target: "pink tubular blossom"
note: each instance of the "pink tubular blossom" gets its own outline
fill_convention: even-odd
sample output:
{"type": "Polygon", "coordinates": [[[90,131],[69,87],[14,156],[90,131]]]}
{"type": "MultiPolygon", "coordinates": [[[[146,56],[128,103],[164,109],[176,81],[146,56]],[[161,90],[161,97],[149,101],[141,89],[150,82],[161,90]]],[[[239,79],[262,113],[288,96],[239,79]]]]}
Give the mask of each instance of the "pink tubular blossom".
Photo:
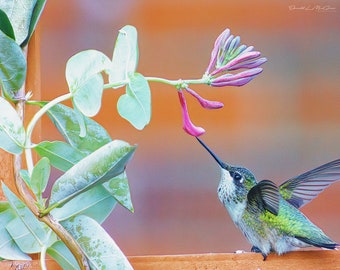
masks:
{"type": "Polygon", "coordinates": [[[230,31],[228,28],[222,32],[218,37],[215,42],[214,47],[212,51],[210,61],[208,66],[206,70],[206,73],[209,73],[210,71],[216,64],[220,48],[225,42],[225,40],[229,37],[230,33],[230,31]]]}
{"type": "Polygon", "coordinates": [[[263,69],[261,68],[256,68],[252,69],[246,70],[236,74],[225,74],[218,77],[212,80],[212,82],[213,82],[232,81],[238,79],[246,77],[248,77],[256,75],[262,72],[263,69]]]}
{"type": "Polygon", "coordinates": [[[223,72],[227,70],[231,70],[234,65],[240,64],[244,62],[258,57],[261,53],[256,51],[251,52],[243,53],[242,53],[232,60],[230,61],[225,65],[213,71],[210,75],[213,76],[219,73],[223,72]]]}
{"type": "Polygon", "coordinates": [[[202,127],[198,127],[194,125],[191,121],[188,113],[186,101],[184,95],[182,91],[180,91],[182,90],[178,91],[178,94],[180,101],[182,111],[183,123],[183,129],[190,135],[197,137],[205,133],[205,131],[202,127]]]}
{"type": "Polygon", "coordinates": [[[240,37],[232,35],[229,29],[227,29],[216,39],[208,67],[204,75],[207,80],[207,84],[214,86],[225,86],[229,85],[240,86],[245,84],[254,78],[258,74],[263,71],[259,67],[267,61],[265,57],[260,58],[261,53],[257,51],[254,51],[254,47],[240,44],[240,37]],[[246,71],[240,72],[242,69],[246,71]],[[233,73],[229,73],[230,71],[234,71],[233,73]]]}
{"type": "Polygon", "coordinates": [[[246,69],[251,69],[256,68],[260,66],[264,63],[267,62],[267,58],[263,57],[262,58],[253,60],[251,61],[245,61],[238,64],[233,65],[229,70],[246,69]]]}
{"type": "Polygon", "coordinates": [[[202,98],[198,93],[191,89],[187,87],[185,90],[197,99],[202,107],[208,109],[218,109],[223,107],[224,105],[224,104],[218,101],[212,101],[202,98]]]}
{"type": "Polygon", "coordinates": [[[242,78],[231,81],[212,82],[211,85],[211,86],[216,87],[233,86],[242,86],[246,84],[254,78],[256,77],[254,76],[250,77],[242,78]]]}
{"type": "Polygon", "coordinates": [[[236,75],[230,74],[225,74],[212,80],[211,83],[212,86],[241,86],[247,83],[252,80],[255,76],[262,72],[264,70],[261,68],[254,68],[252,69],[246,70],[242,72],[235,74],[236,75]]]}

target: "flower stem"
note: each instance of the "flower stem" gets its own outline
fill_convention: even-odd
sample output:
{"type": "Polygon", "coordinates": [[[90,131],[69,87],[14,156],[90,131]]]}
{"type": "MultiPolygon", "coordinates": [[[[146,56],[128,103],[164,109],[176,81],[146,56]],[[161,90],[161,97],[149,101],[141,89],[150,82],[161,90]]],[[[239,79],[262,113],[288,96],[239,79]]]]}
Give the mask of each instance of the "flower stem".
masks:
{"type": "Polygon", "coordinates": [[[207,83],[207,79],[202,77],[201,79],[193,79],[181,80],[183,79],[176,80],[172,80],[156,77],[145,77],[145,79],[152,82],[157,82],[172,85],[177,87],[178,88],[185,88],[187,85],[192,84],[205,84],[207,83]]]}
{"type": "Polygon", "coordinates": [[[25,154],[26,158],[26,162],[29,175],[31,175],[34,165],[33,166],[32,151],[31,152],[32,145],[31,139],[33,131],[33,130],[35,126],[42,116],[51,108],[57,104],[63,101],[70,99],[72,96],[71,92],[63,95],[56,98],[49,102],[36,113],[32,118],[27,127],[26,136],[25,154]]]}

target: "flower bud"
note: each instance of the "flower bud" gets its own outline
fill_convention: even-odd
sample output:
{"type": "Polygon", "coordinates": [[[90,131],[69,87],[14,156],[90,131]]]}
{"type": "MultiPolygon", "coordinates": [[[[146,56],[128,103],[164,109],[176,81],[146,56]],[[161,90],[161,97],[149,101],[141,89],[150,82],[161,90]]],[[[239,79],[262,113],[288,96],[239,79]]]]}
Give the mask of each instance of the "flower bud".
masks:
{"type": "Polygon", "coordinates": [[[231,35],[229,29],[227,29],[216,39],[209,64],[204,76],[208,79],[208,84],[212,86],[226,86],[230,85],[237,86],[241,86],[247,83],[257,76],[256,75],[262,72],[262,68],[258,68],[268,60],[264,57],[260,58],[261,53],[257,51],[253,51],[254,47],[252,46],[240,45],[240,37],[231,35]],[[244,68],[246,71],[234,74],[227,72],[239,70],[244,68]]]}
{"type": "Polygon", "coordinates": [[[205,99],[198,94],[198,93],[191,89],[187,87],[185,90],[197,99],[202,107],[208,109],[218,109],[223,107],[224,105],[224,104],[218,101],[212,101],[205,99]]]}
{"type": "Polygon", "coordinates": [[[211,81],[211,86],[219,87],[226,86],[242,86],[250,81],[254,78],[260,73],[261,73],[263,69],[261,68],[253,68],[255,69],[251,69],[235,74],[225,74],[212,80],[211,81]]]}
{"type": "Polygon", "coordinates": [[[205,131],[202,127],[198,127],[193,124],[190,119],[188,112],[186,101],[183,93],[181,89],[180,91],[179,89],[178,94],[180,101],[182,111],[183,123],[183,129],[190,135],[197,137],[205,133],[205,131]]]}

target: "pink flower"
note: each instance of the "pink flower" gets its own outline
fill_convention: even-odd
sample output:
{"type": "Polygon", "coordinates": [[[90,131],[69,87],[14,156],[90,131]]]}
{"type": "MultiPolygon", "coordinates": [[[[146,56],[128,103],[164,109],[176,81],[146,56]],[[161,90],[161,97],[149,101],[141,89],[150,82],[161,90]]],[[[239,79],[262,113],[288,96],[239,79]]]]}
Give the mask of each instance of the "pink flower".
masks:
{"type": "Polygon", "coordinates": [[[262,68],[258,68],[268,60],[264,57],[260,58],[261,53],[257,51],[253,51],[254,47],[252,46],[240,45],[240,36],[235,37],[230,34],[230,29],[225,29],[216,40],[211,54],[211,58],[205,74],[209,81],[208,84],[212,86],[241,86],[247,83],[257,76],[258,74],[262,72],[262,68]],[[247,70],[235,74],[227,72],[243,69],[247,70]]]}
{"type": "Polygon", "coordinates": [[[218,101],[210,101],[201,97],[200,95],[193,90],[187,87],[186,86],[185,90],[197,99],[202,107],[208,109],[218,109],[223,107],[224,105],[224,104],[218,101]]]}
{"type": "Polygon", "coordinates": [[[189,116],[186,102],[183,91],[179,89],[178,94],[180,101],[182,111],[183,125],[183,129],[190,135],[197,137],[205,133],[205,131],[202,127],[198,127],[194,125],[191,121],[189,116]]]}

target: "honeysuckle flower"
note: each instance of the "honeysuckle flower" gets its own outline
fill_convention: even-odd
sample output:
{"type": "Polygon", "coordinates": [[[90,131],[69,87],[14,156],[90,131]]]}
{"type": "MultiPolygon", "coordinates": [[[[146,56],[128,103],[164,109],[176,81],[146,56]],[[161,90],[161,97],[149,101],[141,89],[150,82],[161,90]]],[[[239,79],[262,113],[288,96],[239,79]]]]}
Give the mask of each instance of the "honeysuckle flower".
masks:
{"type": "Polygon", "coordinates": [[[220,76],[215,79],[211,80],[211,86],[219,87],[226,86],[241,86],[247,83],[253,79],[257,75],[262,72],[263,68],[256,68],[248,70],[235,74],[225,74],[220,76]]]}
{"type": "Polygon", "coordinates": [[[210,86],[242,86],[250,81],[263,71],[260,66],[268,60],[264,57],[260,58],[261,53],[257,51],[253,51],[254,47],[252,46],[240,45],[240,37],[235,37],[230,34],[230,30],[226,29],[216,40],[211,55],[211,59],[204,75],[207,79],[210,86]],[[242,69],[246,70],[235,74],[236,70],[242,70],[242,69]],[[231,71],[234,71],[234,73],[227,73],[231,71]]]}
{"type": "Polygon", "coordinates": [[[197,137],[205,133],[205,131],[202,127],[198,127],[194,125],[191,121],[189,116],[186,102],[183,91],[179,89],[178,94],[180,101],[182,111],[183,125],[183,129],[190,135],[197,137]]]}
{"type": "Polygon", "coordinates": [[[218,101],[212,101],[202,98],[198,93],[191,89],[187,87],[186,86],[185,90],[197,99],[202,107],[208,109],[218,109],[223,107],[224,105],[224,104],[218,101]]]}

